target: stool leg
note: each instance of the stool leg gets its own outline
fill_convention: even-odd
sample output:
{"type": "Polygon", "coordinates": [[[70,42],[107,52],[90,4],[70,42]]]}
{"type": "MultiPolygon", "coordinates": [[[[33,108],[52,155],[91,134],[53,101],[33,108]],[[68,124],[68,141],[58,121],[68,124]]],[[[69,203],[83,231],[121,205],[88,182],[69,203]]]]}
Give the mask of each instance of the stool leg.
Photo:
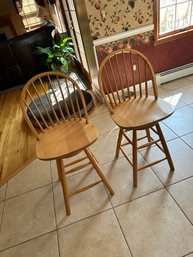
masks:
{"type": "Polygon", "coordinates": [[[135,130],[133,130],[133,186],[136,187],[137,187],[137,131],[135,130]]]}
{"type": "Polygon", "coordinates": [[[64,199],[66,210],[67,215],[70,215],[71,213],[70,203],[69,199],[68,188],[66,177],[65,171],[64,168],[64,164],[62,159],[56,159],[58,169],[58,173],[60,174],[59,176],[62,186],[63,191],[64,199]]]}
{"type": "Polygon", "coordinates": [[[160,126],[159,124],[156,124],[157,131],[160,138],[160,140],[162,144],[162,146],[164,150],[167,160],[171,170],[173,171],[175,170],[172,159],[171,158],[170,152],[169,151],[164,137],[160,126]]]}
{"type": "Polygon", "coordinates": [[[146,129],[146,133],[148,141],[149,142],[151,142],[150,129],[148,129],[150,128],[146,129]]]}
{"type": "Polygon", "coordinates": [[[61,176],[59,170],[60,168],[58,162],[56,161],[57,168],[59,181],[61,181],[61,176]]]}
{"type": "Polygon", "coordinates": [[[117,141],[116,153],[115,157],[118,158],[120,150],[121,141],[122,141],[123,130],[121,127],[119,130],[119,133],[117,141]]]}
{"type": "Polygon", "coordinates": [[[103,182],[104,184],[107,188],[111,195],[114,195],[114,192],[106,179],[101,170],[95,158],[93,158],[94,155],[93,154],[90,150],[90,149],[87,148],[85,149],[84,150],[88,158],[95,169],[99,176],[103,182]]]}

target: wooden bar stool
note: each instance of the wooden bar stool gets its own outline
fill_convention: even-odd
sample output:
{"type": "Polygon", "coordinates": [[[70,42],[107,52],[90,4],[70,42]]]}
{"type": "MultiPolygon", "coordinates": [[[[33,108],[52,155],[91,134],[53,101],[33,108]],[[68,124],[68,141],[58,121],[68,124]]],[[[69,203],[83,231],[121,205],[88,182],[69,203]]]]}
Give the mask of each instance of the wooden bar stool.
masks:
{"type": "Polygon", "coordinates": [[[120,150],[133,167],[133,185],[137,187],[137,172],[141,170],[156,164],[162,161],[167,160],[171,170],[174,170],[174,166],[165,140],[162,131],[160,127],[159,122],[169,117],[174,111],[173,107],[168,103],[158,97],[158,91],[154,72],[152,66],[147,58],[143,54],[135,50],[131,49],[129,50],[117,50],[106,57],[101,63],[98,76],[100,91],[109,110],[112,119],[120,128],[117,142],[116,157],[118,157],[120,150]],[[137,154],[137,150],[155,145],[164,153],[165,157],[155,161],[142,167],[138,167],[137,154]],[[128,144],[132,144],[132,160],[130,160],[123,147],[128,144]],[[145,136],[140,138],[138,137],[137,133],[140,129],[145,131],[145,136]],[[138,141],[147,138],[147,143],[138,146],[138,141]],[[153,139],[151,135],[151,131],[157,134],[158,139],[153,139]],[[132,137],[127,136],[130,130],[132,133],[132,137]],[[128,142],[123,143],[123,139],[128,142]]]}
{"type": "Polygon", "coordinates": [[[94,186],[102,181],[112,196],[114,193],[103,174],[93,154],[89,148],[89,146],[97,140],[98,132],[92,123],[88,121],[88,117],[86,105],[82,91],[74,80],[63,73],[55,72],[46,72],[38,75],[29,80],[24,87],[21,94],[21,106],[24,117],[37,140],[36,143],[36,154],[39,159],[48,161],[51,160],[56,160],[59,177],[62,186],[67,215],[71,215],[71,211],[69,198],[94,186]],[[80,168],[86,167],[90,163],[95,169],[100,179],[74,192],[69,193],[67,179],[67,174],[75,172],[80,168]],[[68,167],[84,160],[88,158],[88,162],[80,165],[65,172],[65,169],[63,159],[74,156],[82,151],[84,151],[86,157],[77,160],[67,165],[68,167]]]}

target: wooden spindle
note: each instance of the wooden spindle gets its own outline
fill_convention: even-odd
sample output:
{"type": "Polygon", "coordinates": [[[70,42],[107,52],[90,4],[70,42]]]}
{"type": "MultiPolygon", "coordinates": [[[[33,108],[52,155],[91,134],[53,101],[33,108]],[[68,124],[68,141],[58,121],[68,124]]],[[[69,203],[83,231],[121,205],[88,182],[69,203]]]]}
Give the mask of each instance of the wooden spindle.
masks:
{"type": "Polygon", "coordinates": [[[125,55],[122,51],[123,65],[124,63],[124,70],[126,78],[127,88],[128,96],[129,100],[131,98],[130,89],[129,81],[128,77],[128,73],[126,67],[125,55]]]}
{"type": "Polygon", "coordinates": [[[137,66],[138,80],[139,85],[140,97],[142,97],[142,89],[141,80],[141,76],[140,71],[141,73],[140,68],[140,62],[139,55],[137,55],[137,66]]]}
{"type": "MultiPolygon", "coordinates": [[[[48,76],[49,81],[51,89],[52,89],[52,92],[54,96],[55,100],[59,110],[59,112],[63,121],[65,121],[65,119],[62,109],[58,100],[58,98],[55,93],[53,82],[54,81],[50,79],[50,76],[48,76]]],[[[61,95],[61,91],[59,87],[59,91],[61,95]]],[[[58,119],[60,119],[60,116],[59,118],[57,114],[58,119]]]]}
{"type": "Polygon", "coordinates": [[[135,81],[134,70],[133,72],[134,65],[132,60],[131,51],[129,55],[130,61],[130,67],[132,78],[132,83],[134,94],[135,99],[136,97],[136,92],[135,81]]]}
{"type": "Polygon", "coordinates": [[[116,91],[117,98],[119,102],[120,103],[121,103],[119,95],[117,81],[115,77],[113,67],[112,68],[111,58],[109,61],[111,72],[111,73],[114,83],[116,91]]]}
{"type": "MultiPolygon", "coordinates": [[[[123,84],[122,79],[123,74],[120,74],[120,71],[117,58],[117,55],[115,55],[116,68],[117,68],[119,80],[120,81],[122,96],[122,98],[125,102],[125,97],[123,84]]],[[[122,68],[122,64],[121,62],[121,66],[122,68]]]]}
{"type": "MultiPolygon", "coordinates": [[[[41,119],[48,130],[49,126],[48,123],[47,123],[42,114],[40,110],[35,102],[34,98],[33,98],[28,89],[26,90],[28,97],[29,95],[30,101],[31,99],[31,104],[32,102],[34,106],[41,118],[41,119]]],[[[39,99],[38,97],[37,99],[39,99]]],[[[33,112],[34,114],[34,111],[33,112]]]]}
{"type": "Polygon", "coordinates": [[[67,78],[65,78],[67,93],[68,91],[68,96],[70,100],[70,103],[72,110],[75,121],[77,118],[77,117],[74,106],[72,99],[71,92],[70,92],[68,83],[66,79],[67,78]]]}
{"type": "Polygon", "coordinates": [[[54,125],[52,124],[54,124],[52,119],[48,111],[47,110],[47,109],[38,91],[36,87],[32,81],[33,90],[34,89],[37,95],[39,100],[40,100],[41,104],[42,105],[47,116],[50,122],[50,124],[54,125]]]}
{"type": "Polygon", "coordinates": [[[109,86],[111,93],[112,97],[114,101],[115,107],[117,104],[115,97],[114,92],[112,88],[111,82],[107,71],[106,68],[106,64],[104,67],[105,74],[108,81],[109,86]]]}

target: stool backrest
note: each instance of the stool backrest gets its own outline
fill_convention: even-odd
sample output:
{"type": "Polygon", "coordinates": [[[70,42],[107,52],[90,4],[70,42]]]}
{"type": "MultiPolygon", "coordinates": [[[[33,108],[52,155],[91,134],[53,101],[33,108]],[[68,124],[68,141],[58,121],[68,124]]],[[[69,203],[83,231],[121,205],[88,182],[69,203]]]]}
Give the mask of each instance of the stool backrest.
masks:
{"type": "Polygon", "coordinates": [[[104,59],[101,64],[99,70],[98,79],[101,93],[112,114],[114,108],[123,102],[130,99],[144,96],[148,97],[149,93],[149,89],[151,86],[156,100],[158,96],[158,93],[154,71],[152,66],[148,59],[144,55],[138,51],[133,49],[125,50],[121,49],[113,52],[104,59]]]}
{"type": "Polygon", "coordinates": [[[21,107],[24,117],[30,128],[38,140],[40,133],[44,133],[48,130],[53,128],[58,125],[64,122],[68,122],[76,120],[81,120],[83,115],[86,123],[88,123],[88,117],[86,105],[85,100],[83,94],[78,85],[75,81],[64,73],[50,71],[39,74],[35,76],[27,82],[22,91],[21,96],[21,107]]]}

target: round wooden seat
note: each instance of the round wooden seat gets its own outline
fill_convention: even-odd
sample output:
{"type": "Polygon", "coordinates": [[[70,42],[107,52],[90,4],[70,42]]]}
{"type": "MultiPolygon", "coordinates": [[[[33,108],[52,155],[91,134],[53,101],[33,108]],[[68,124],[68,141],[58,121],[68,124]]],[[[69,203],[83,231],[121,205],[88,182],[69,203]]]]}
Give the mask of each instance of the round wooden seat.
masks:
{"type": "Polygon", "coordinates": [[[125,101],[121,104],[115,108],[114,112],[111,116],[113,120],[118,126],[122,128],[133,129],[144,129],[148,127],[146,126],[152,126],[168,117],[174,112],[174,108],[168,103],[162,99],[160,98],[155,99],[155,97],[153,96],[147,96],[149,97],[142,96],[144,97],[139,97],[128,100],[130,101],[125,101]]]}
{"type": "Polygon", "coordinates": [[[39,135],[40,139],[36,143],[36,154],[39,159],[46,160],[50,160],[58,158],[63,158],[75,155],[81,151],[89,146],[97,140],[98,134],[96,129],[91,122],[86,124],[85,119],[80,120],[82,121],[77,120],[73,121],[68,121],[64,123],[57,124],[53,127],[50,127],[46,132],[39,135]]]}

